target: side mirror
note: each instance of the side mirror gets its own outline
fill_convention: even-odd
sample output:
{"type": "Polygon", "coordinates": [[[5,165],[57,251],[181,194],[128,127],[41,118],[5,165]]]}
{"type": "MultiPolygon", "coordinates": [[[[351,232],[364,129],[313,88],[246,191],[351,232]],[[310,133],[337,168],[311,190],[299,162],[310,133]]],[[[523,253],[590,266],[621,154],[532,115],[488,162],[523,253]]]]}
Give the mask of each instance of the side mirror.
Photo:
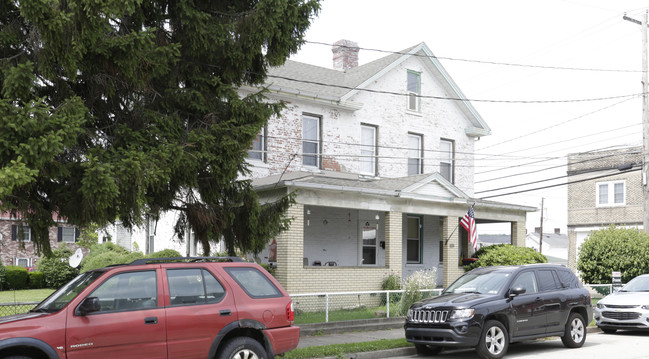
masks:
{"type": "Polygon", "coordinates": [[[75,314],[79,316],[84,316],[90,313],[96,312],[101,309],[99,298],[95,297],[86,297],[77,308],[75,314]]]}
{"type": "Polygon", "coordinates": [[[509,293],[509,297],[512,298],[513,298],[521,294],[524,294],[526,291],[526,289],[521,287],[518,287],[510,289],[509,293]]]}

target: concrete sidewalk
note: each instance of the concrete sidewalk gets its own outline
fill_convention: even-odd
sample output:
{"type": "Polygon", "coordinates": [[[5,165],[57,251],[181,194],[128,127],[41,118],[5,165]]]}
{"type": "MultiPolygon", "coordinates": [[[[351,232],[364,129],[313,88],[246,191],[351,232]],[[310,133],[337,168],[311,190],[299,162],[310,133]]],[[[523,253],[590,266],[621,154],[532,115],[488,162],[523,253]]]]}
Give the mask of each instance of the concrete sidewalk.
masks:
{"type": "Polygon", "coordinates": [[[355,343],[373,341],[384,339],[394,339],[405,338],[405,333],[403,328],[393,329],[358,332],[351,332],[335,334],[330,334],[307,336],[302,336],[298,345],[298,348],[327,345],[338,344],[355,343]]]}

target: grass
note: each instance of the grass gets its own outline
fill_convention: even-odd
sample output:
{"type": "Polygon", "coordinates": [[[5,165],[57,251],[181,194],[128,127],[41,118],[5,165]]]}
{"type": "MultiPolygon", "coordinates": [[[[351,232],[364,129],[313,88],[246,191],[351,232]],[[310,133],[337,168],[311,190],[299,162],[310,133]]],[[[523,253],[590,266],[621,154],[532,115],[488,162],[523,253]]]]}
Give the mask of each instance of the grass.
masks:
{"type": "Polygon", "coordinates": [[[413,344],[407,342],[405,338],[398,339],[384,339],[376,341],[356,343],[352,343],[299,348],[291,351],[285,354],[284,359],[291,359],[321,358],[330,356],[341,357],[345,354],[352,353],[366,352],[390,349],[408,347],[414,346],[413,344]]]}
{"type": "MultiPolygon", "coordinates": [[[[378,318],[375,314],[378,311],[385,313],[386,311],[386,306],[380,306],[368,308],[363,306],[355,309],[329,310],[329,322],[378,318]]],[[[326,314],[323,310],[316,312],[300,312],[296,313],[295,320],[296,325],[304,324],[319,323],[325,322],[326,314]]],[[[391,303],[390,308],[390,317],[396,317],[397,316],[398,303],[394,304],[391,303]]],[[[383,318],[386,315],[382,315],[383,318]]]]}
{"type": "Polygon", "coordinates": [[[52,289],[29,289],[27,290],[18,290],[0,291],[0,303],[28,302],[40,302],[55,291],[52,289]]]}

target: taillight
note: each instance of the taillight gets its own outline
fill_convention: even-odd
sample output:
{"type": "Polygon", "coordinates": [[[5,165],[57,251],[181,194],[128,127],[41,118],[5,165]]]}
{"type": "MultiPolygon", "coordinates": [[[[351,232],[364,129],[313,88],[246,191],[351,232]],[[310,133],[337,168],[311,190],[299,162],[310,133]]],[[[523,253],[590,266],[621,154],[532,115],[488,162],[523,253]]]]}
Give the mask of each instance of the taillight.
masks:
{"type": "Polygon", "coordinates": [[[287,305],[286,308],[287,321],[293,322],[294,320],[294,313],[293,304],[291,300],[287,305]]]}

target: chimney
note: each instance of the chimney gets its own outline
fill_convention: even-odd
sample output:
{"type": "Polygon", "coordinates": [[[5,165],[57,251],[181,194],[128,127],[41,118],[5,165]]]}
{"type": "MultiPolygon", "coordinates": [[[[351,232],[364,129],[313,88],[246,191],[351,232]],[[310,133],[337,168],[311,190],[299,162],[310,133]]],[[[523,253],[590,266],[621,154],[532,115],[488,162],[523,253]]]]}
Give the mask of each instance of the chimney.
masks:
{"type": "Polygon", "coordinates": [[[348,40],[339,40],[332,45],[333,59],[333,65],[334,69],[339,70],[346,71],[350,69],[358,66],[358,55],[359,49],[358,44],[352,41],[348,40]]]}
{"type": "Polygon", "coordinates": [[[560,228],[555,228],[554,231],[555,234],[559,235],[560,233],[560,228]]]}

